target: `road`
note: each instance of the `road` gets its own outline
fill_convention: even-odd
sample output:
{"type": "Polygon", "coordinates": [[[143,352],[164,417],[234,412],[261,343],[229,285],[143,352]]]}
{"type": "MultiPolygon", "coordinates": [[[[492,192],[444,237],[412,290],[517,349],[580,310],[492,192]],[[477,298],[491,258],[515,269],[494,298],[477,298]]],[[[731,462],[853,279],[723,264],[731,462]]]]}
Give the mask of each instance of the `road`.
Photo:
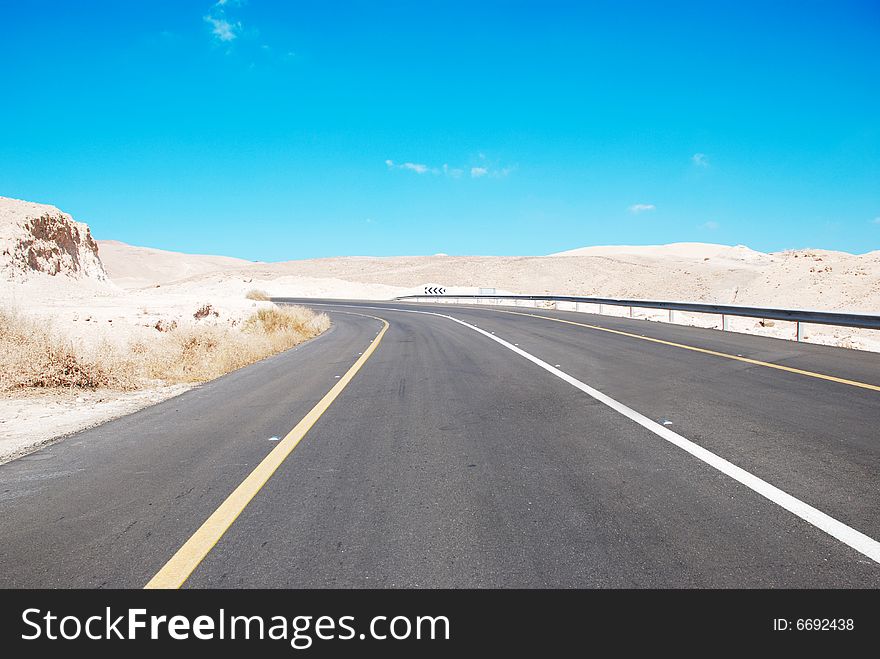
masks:
{"type": "Polygon", "coordinates": [[[0,587],[141,587],[167,572],[180,555],[197,556],[179,580],[188,587],[880,587],[876,539],[880,537],[880,388],[880,355],[696,328],[579,313],[382,302],[307,301],[332,316],[333,329],[302,346],[215,380],[171,400],[78,434],[0,468],[0,587]],[[254,486],[249,474],[274,457],[277,469],[254,486]],[[223,519],[213,541],[201,526],[218,515],[223,519]]]}

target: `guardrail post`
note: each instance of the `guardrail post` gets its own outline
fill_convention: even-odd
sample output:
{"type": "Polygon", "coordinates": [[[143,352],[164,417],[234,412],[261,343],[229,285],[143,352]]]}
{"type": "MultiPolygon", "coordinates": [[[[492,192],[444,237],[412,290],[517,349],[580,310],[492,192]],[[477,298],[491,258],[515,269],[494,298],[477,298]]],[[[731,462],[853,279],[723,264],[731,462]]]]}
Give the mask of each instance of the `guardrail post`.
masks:
{"type": "Polygon", "coordinates": [[[598,314],[601,315],[603,314],[603,304],[600,303],[598,306],[598,314]]]}
{"type": "Polygon", "coordinates": [[[803,333],[803,325],[800,321],[796,321],[796,342],[802,342],[804,338],[803,333]]]}
{"type": "Polygon", "coordinates": [[[722,330],[724,331],[728,331],[729,327],[728,318],[726,314],[722,314],[722,330]]]}
{"type": "Polygon", "coordinates": [[[668,322],[670,323],[674,323],[674,310],[670,309],[669,308],[668,317],[668,322]]]}
{"type": "Polygon", "coordinates": [[[631,305],[629,308],[629,317],[632,318],[633,316],[633,308],[631,305]]]}

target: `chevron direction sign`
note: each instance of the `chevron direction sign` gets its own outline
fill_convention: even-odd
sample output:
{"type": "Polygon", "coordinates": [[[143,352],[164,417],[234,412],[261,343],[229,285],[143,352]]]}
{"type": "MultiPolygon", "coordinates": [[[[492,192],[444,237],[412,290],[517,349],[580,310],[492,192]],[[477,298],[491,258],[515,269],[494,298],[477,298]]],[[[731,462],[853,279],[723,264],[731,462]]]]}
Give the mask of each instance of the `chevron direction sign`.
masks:
{"type": "Polygon", "coordinates": [[[432,286],[425,286],[424,290],[426,295],[444,295],[446,289],[442,287],[432,286]]]}

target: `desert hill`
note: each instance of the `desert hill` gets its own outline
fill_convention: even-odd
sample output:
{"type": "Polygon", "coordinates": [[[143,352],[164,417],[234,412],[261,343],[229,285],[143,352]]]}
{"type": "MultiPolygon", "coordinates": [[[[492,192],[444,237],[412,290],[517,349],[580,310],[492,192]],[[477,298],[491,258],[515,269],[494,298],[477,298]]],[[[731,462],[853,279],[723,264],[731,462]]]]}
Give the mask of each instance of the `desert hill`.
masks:
{"type": "Polygon", "coordinates": [[[0,278],[8,280],[26,280],[36,277],[47,276],[61,279],[90,280],[94,282],[106,282],[108,278],[98,254],[98,247],[87,225],[73,220],[71,216],[52,206],[8,198],[0,196],[0,278]]]}
{"type": "Polygon", "coordinates": [[[113,240],[97,240],[101,259],[108,274],[116,284],[124,288],[136,288],[162,284],[219,271],[247,267],[251,262],[238,258],[208,255],[195,255],[144,247],[139,247],[113,240]]]}

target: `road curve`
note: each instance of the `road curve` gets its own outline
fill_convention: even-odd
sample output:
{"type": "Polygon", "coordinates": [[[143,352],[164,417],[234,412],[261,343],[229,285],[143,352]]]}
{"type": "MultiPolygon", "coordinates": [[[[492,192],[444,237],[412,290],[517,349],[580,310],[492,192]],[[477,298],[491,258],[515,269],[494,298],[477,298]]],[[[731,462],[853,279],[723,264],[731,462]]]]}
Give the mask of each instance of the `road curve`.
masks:
{"type": "Polygon", "coordinates": [[[184,587],[879,587],[880,563],[553,374],[554,370],[597,391],[869,539],[880,539],[880,446],[878,442],[880,355],[630,319],[530,310],[523,316],[493,308],[302,300],[332,315],[331,331],[300,347],[233,373],[163,403],[87,431],[0,467],[0,587],[143,587],[278,444],[269,438],[283,437],[306,416],[370,346],[386,321],[390,326],[374,352],[184,582],[184,587]],[[504,341],[549,366],[549,371],[504,345],[504,341]]]}

